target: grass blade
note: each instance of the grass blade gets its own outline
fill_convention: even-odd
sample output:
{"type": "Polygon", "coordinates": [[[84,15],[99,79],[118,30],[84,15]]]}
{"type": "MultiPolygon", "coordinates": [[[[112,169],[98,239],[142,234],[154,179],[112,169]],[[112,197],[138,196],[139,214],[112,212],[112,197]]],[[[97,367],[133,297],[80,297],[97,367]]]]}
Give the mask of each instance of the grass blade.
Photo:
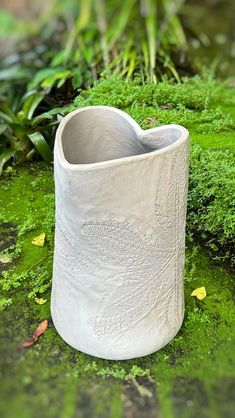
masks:
{"type": "Polygon", "coordinates": [[[100,34],[100,44],[102,51],[103,55],[103,59],[105,67],[109,64],[109,58],[108,45],[106,39],[105,34],[107,31],[107,24],[105,16],[105,13],[104,0],[96,0],[95,3],[95,11],[96,13],[98,26],[100,34]]]}
{"type": "Polygon", "coordinates": [[[92,0],[80,0],[80,11],[79,16],[76,23],[76,27],[78,32],[86,28],[89,23],[91,15],[91,12],[92,0]]]}
{"type": "Polygon", "coordinates": [[[15,152],[14,150],[10,149],[5,149],[0,155],[0,175],[1,175],[3,168],[4,164],[14,156],[15,152]]]}
{"type": "Polygon", "coordinates": [[[23,108],[22,110],[25,118],[29,120],[31,120],[33,116],[34,112],[44,97],[44,94],[42,93],[34,93],[27,99],[23,106],[23,108]]]}
{"type": "Polygon", "coordinates": [[[152,81],[156,81],[155,77],[154,72],[156,61],[156,36],[157,8],[157,2],[154,0],[145,0],[145,4],[146,22],[146,26],[148,45],[149,54],[150,72],[150,76],[152,81]]]}
{"type": "Polygon", "coordinates": [[[51,151],[48,144],[43,135],[39,132],[36,132],[32,134],[28,134],[28,136],[31,141],[45,162],[50,162],[52,157],[51,152],[51,151]]]}
{"type": "Polygon", "coordinates": [[[131,13],[136,2],[136,0],[126,0],[123,4],[120,12],[115,18],[112,24],[111,28],[107,34],[107,40],[109,45],[109,49],[112,49],[117,40],[118,40],[126,27],[130,19],[131,13]]]}

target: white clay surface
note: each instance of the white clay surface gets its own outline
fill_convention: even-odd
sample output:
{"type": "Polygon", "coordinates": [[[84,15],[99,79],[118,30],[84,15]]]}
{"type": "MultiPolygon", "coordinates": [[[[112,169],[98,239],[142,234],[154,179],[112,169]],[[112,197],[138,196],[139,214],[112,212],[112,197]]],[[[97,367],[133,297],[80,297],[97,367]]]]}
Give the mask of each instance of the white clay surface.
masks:
{"type": "Polygon", "coordinates": [[[56,193],[56,220],[55,245],[51,307],[53,321],[58,332],[67,343],[83,352],[106,359],[127,359],[146,355],[162,348],[177,334],[183,321],[184,311],[183,277],[188,170],[188,131],[180,125],[167,125],[143,131],[135,121],[125,113],[115,108],[103,106],[91,106],[74,111],[63,119],[57,131],[54,153],[54,162],[56,193]]]}

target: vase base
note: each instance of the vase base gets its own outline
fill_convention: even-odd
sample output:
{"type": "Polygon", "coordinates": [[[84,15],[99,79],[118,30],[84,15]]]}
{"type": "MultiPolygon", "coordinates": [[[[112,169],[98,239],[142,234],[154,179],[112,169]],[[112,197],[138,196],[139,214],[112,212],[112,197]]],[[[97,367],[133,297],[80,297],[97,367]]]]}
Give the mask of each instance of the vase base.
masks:
{"type": "MultiPolygon", "coordinates": [[[[105,355],[105,350],[104,348],[104,353],[98,352],[91,349],[85,349],[81,346],[76,345],[63,335],[62,336],[63,332],[60,332],[59,327],[57,327],[53,318],[53,313],[52,315],[52,319],[56,330],[65,343],[76,350],[88,355],[98,358],[108,360],[127,360],[144,357],[152,354],[162,349],[173,340],[178,333],[181,328],[183,321],[183,317],[180,325],[169,335],[168,333],[168,338],[163,341],[163,342],[159,344],[155,344],[155,346],[149,347],[144,350],[143,347],[140,350],[136,349],[135,352],[128,353],[128,349],[125,353],[116,353],[118,352],[108,353],[108,351],[105,355]]],[[[105,342],[103,347],[105,348],[105,342]]]]}

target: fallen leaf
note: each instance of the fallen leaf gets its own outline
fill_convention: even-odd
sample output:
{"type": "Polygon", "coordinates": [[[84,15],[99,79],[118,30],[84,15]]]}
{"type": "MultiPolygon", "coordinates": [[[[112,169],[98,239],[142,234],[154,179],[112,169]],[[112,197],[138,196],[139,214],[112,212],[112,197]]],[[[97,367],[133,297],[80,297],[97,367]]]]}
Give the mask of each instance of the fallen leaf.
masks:
{"type": "Polygon", "coordinates": [[[27,348],[33,345],[35,341],[36,340],[32,337],[33,338],[27,339],[22,343],[22,348],[27,348]]]}
{"type": "Polygon", "coordinates": [[[197,298],[197,299],[201,300],[205,298],[206,296],[206,290],[204,286],[203,287],[197,288],[191,293],[191,296],[196,296],[197,298]]]}
{"type": "Polygon", "coordinates": [[[36,329],[33,334],[33,337],[37,338],[36,339],[45,332],[48,326],[48,320],[43,320],[45,321],[42,321],[36,329]]]}
{"type": "Polygon", "coordinates": [[[45,242],[45,235],[46,237],[45,233],[43,233],[33,239],[32,242],[32,244],[40,247],[43,247],[45,242]]]}
{"type": "Polygon", "coordinates": [[[154,115],[153,117],[149,117],[143,120],[142,120],[141,124],[150,126],[151,127],[155,126],[157,119],[154,115]]]}
{"type": "Polygon", "coordinates": [[[43,334],[46,330],[48,326],[48,320],[45,320],[41,322],[34,332],[31,338],[25,340],[22,344],[22,348],[27,348],[33,345],[37,340],[39,336],[43,334]]]}
{"type": "Polygon", "coordinates": [[[161,109],[170,109],[173,107],[171,105],[167,104],[163,104],[159,106],[161,109]]]}
{"type": "Polygon", "coordinates": [[[40,298],[35,298],[35,302],[40,305],[42,305],[46,303],[48,301],[46,299],[40,298]]]}

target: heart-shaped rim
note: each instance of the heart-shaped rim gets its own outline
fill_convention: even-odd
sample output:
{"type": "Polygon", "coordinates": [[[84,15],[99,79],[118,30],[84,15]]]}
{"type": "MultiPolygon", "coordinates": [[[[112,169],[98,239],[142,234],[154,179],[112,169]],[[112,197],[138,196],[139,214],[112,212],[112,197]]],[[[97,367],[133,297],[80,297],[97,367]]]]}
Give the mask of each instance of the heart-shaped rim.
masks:
{"type": "Polygon", "coordinates": [[[58,158],[60,164],[67,169],[74,170],[91,170],[104,167],[110,167],[119,164],[123,164],[149,158],[149,154],[153,155],[165,153],[174,148],[178,148],[183,142],[187,141],[189,137],[189,133],[187,129],[180,125],[174,124],[169,124],[145,130],[142,129],[134,119],[125,112],[119,109],[109,106],[88,106],[76,110],[70,113],[63,118],[57,130],[54,151],[54,159],[58,158]],[[89,163],[70,163],[65,156],[62,140],[65,129],[74,117],[83,112],[91,111],[92,110],[101,110],[109,113],[111,112],[117,114],[130,125],[136,135],[136,139],[138,146],[142,146],[143,150],[148,148],[148,151],[134,155],[121,157],[108,160],[89,163]],[[177,130],[178,137],[172,142],[160,148],[161,142],[166,134],[177,130]]]}

